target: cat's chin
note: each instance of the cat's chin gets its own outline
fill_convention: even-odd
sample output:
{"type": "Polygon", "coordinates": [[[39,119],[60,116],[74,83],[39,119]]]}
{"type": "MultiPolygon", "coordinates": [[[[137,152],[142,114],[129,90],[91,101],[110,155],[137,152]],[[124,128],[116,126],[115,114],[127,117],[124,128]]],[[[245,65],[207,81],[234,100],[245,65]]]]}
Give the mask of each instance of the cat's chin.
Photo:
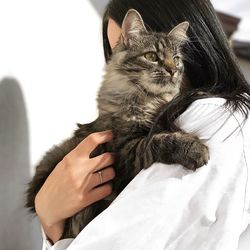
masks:
{"type": "Polygon", "coordinates": [[[148,85],[143,87],[148,91],[145,92],[155,95],[161,95],[167,93],[171,93],[172,96],[174,92],[175,93],[178,93],[180,89],[180,84],[178,82],[170,81],[161,81],[163,82],[159,82],[155,83],[153,82],[146,84],[148,85]]]}
{"type": "Polygon", "coordinates": [[[162,87],[167,86],[165,85],[170,84],[174,83],[170,80],[160,79],[154,79],[152,82],[152,84],[159,85],[162,87]]]}
{"type": "Polygon", "coordinates": [[[154,93],[158,92],[156,93],[159,93],[157,94],[167,92],[172,91],[170,92],[174,91],[179,90],[179,86],[178,82],[172,81],[173,80],[169,81],[162,81],[152,82],[150,86],[150,91],[154,93]]]}

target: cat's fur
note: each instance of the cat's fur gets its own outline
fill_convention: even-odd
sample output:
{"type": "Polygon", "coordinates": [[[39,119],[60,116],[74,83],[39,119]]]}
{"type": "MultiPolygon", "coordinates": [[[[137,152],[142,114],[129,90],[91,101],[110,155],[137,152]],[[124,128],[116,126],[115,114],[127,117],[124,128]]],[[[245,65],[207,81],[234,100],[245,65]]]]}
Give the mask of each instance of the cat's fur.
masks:
{"type": "Polygon", "coordinates": [[[139,13],[134,10],[130,10],[123,21],[121,39],[114,49],[112,57],[106,67],[106,73],[98,95],[98,102],[99,116],[93,123],[80,125],[71,138],[56,146],[46,154],[37,167],[35,175],[29,184],[26,207],[30,208],[31,212],[35,212],[34,201],[36,195],[48,176],[55,167],[64,157],[68,153],[90,134],[97,131],[112,130],[114,135],[113,141],[97,148],[89,157],[93,157],[107,151],[115,153],[116,157],[114,166],[117,177],[113,180],[113,198],[99,201],[87,207],[66,221],[65,229],[62,238],[75,237],[92,219],[109,206],[112,201],[124,188],[143,168],[148,168],[153,162],[178,163],[193,170],[207,163],[208,157],[208,149],[196,136],[188,134],[182,131],[168,132],[164,127],[160,128],[160,132],[153,134],[147,146],[147,136],[158,114],[166,103],[172,100],[181,90],[184,74],[184,68],[182,59],[181,48],[188,38],[186,34],[188,27],[187,21],[176,26],[169,34],[151,32],[147,31],[139,13]],[[146,54],[153,51],[154,55],[146,54]],[[157,61],[153,60],[156,54],[157,61]]]}

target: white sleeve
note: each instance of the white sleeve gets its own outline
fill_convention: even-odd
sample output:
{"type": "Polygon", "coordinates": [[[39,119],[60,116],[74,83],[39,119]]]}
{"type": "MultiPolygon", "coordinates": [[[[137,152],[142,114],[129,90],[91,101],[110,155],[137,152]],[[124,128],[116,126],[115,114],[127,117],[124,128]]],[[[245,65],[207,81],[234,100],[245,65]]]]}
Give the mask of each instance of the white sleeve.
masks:
{"type": "Polygon", "coordinates": [[[42,250],[66,250],[71,243],[74,239],[73,238],[65,239],[61,240],[57,242],[53,245],[51,244],[46,235],[42,227],[41,225],[41,227],[43,242],[42,250]]]}

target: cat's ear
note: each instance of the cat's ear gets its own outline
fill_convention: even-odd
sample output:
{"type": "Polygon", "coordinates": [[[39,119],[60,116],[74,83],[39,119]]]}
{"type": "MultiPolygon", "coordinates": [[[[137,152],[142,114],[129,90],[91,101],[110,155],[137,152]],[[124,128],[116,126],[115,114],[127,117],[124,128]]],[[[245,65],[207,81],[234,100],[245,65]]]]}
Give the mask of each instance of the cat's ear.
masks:
{"type": "Polygon", "coordinates": [[[186,21],[179,24],[175,27],[169,32],[168,37],[172,39],[176,45],[180,45],[188,41],[187,31],[189,27],[189,22],[186,21]]]}
{"type": "Polygon", "coordinates": [[[147,32],[142,18],[140,14],[136,10],[132,9],[130,9],[127,13],[123,21],[122,26],[122,39],[125,45],[129,45],[131,40],[131,39],[135,38],[139,36],[141,32],[147,32]]]}

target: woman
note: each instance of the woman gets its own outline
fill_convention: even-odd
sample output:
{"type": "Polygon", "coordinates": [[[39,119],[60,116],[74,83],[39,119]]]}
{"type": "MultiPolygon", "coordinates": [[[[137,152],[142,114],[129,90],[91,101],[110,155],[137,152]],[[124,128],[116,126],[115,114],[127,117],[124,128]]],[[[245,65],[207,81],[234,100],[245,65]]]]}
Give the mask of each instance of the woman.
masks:
{"type": "MultiPolygon", "coordinates": [[[[245,146],[250,139],[246,131],[249,131],[250,88],[239,69],[236,63],[225,36],[209,0],[123,0],[114,0],[109,3],[103,19],[103,36],[104,50],[106,61],[110,59],[112,51],[121,34],[121,25],[126,12],[131,8],[136,9],[142,16],[147,28],[156,31],[170,31],[176,24],[187,20],[190,24],[189,34],[190,42],[184,51],[185,57],[185,68],[190,87],[194,93],[200,90],[217,97],[194,101],[192,105],[176,121],[182,129],[196,134],[209,146],[211,158],[207,166],[202,168],[196,173],[191,173],[180,166],[159,166],[155,164],[146,171],[141,171],[125,190],[116,200],[95,222],[85,228],[75,242],[75,246],[69,249],[105,249],[180,249],[236,249],[240,233],[244,230],[249,222],[247,218],[250,198],[247,174],[247,167],[249,163],[249,146],[245,146]],[[140,237],[140,226],[135,223],[131,230],[125,230],[127,221],[123,221],[123,208],[128,208],[137,200],[143,202],[145,191],[149,198],[155,196],[152,187],[158,184],[157,196],[169,205],[162,206],[166,211],[166,219],[171,227],[160,225],[159,217],[145,209],[145,214],[151,215],[146,219],[142,216],[141,221],[144,232],[154,238],[140,237]],[[110,227],[103,233],[106,237],[103,242],[98,235],[95,224],[105,225],[105,221],[116,215],[117,220],[123,222],[123,226],[112,228],[121,232],[118,237],[110,227]],[[161,228],[165,235],[157,238],[147,225],[142,223],[152,221],[151,227],[161,228]],[[134,237],[132,246],[126,245],[134,234],[141,238],[138,242],[134,237]],[[91,237],[90,231],[95,234],[96,242],[87,242],[91,237]],[[128,201],[132,193],[137,198],[122,205],[124,201],[128,201]],[[164,187],[159,181],[161,177],[165,177],[164,187]],[[114,239],[123,242],[119,247],[114,239]],[[150,174],[152,184],[146,177],[150,174]],[[229,230],[234,221],[234,230],[229,230]],[[129,238],[124,237],[124,230],[129,238]],[[196,222],[190,227],[191,221],[196,222]],[[218,228],[225,229],[222,233],[218,228]],[[179,198],[174,199],[173,195],[179,198]]],[[[58,164],[36,196],[36,210],[44,230],[51,244],[55,243],[54,249],[65,249],[71,243],[72,239],[58,241],[63,231],[65,218],[72,216],[83,208],[109,195],[113,189],[110,181],[114,178],[115,174],[111,166],[114,160],[111,154],[102,155],[89,160],[89,154],[99,144],[112,140],[112,134],[110,130],[105,132],[92,134],[83,141],[58,164]],[[102,170],[104,184],[96,189],[100,182],[97,175],[92,175],[93,169],[102,170]]],[[[161,206],[156,198],[157,207],[147,207],[153,211],[157,208],[159,213],[161,206]]],[[[173,118],[179,110],[172,108],[173,118]]],[[[186,104],[183,100],[179,99],[179,106],[186,104]]],[[[127,210],[126,216],[134,216],[127,210]]]]}

